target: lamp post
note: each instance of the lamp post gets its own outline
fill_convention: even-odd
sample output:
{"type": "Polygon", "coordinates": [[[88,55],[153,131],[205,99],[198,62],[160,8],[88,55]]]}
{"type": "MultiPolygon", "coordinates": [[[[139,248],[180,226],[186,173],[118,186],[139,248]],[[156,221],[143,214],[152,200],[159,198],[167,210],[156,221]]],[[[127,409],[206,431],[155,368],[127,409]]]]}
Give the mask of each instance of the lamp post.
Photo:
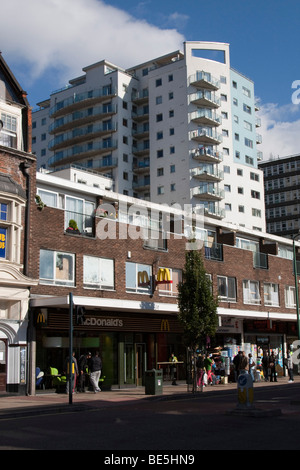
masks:
{"type": "Polygon", "coordinates": [[[294,266],[295,286],[296,304],[297,320],[297,324],[298,340],[300,340],[300,328],[299,309],[299,300],[298,281],[297,265],[296,254],[296,250],[295,241],[298,236],[300,236],[300,235],[299,231],[293,238],[293,258],[294,266]]]}

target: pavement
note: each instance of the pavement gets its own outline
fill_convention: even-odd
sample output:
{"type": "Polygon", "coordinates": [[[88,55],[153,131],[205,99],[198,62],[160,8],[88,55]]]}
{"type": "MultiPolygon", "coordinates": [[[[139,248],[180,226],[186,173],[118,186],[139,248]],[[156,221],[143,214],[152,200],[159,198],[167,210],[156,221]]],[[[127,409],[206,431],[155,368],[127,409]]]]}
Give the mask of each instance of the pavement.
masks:
{"type": "MultiPolygon", "coordinates": [[[[213,386],[209,385],[205,387],[203,392],[199,391],[192,393],[192,387],[183,382],[178,382],[177,387],[168,382],[164,382],[161,393],[156,395],[149,395],[145,393],[145,387],[139,387],[123,389],[117,389],[95,393],[93,392],[73,393],[71,402],[68,394],[56,393],[53,390],[37,391],[35,396],[24,396],[4,394],[0,394],[0,419],[14,418],[41,414],[74,412],[88,410],[124,405],[129,405],[135,402],[145,400],[172,400],[200,398],[203,394],[223,394],[220,392],[231,392],[237,396],[237,383],[220,384],[213,386]]],[[[281,386],[288,383],[288,377],[279,377],[277,383],[272,383],[272,387],[281,386]]],[[[261,381],[254,384],[254,389],[260,387],[271,386],[270,382],[261,381]]],[[[300,376],[295,376],[295,383],[300,384],[300,376]]],[[[233,398],[233,403],[238,399],[233,398]]]]}

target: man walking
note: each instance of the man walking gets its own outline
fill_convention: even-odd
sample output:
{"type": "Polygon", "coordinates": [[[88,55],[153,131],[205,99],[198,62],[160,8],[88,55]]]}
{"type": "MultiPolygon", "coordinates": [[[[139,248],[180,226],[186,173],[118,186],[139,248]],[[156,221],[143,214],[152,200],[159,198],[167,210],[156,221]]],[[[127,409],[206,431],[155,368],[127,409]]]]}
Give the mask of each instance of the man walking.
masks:
{"type": "Polygon", "coordinates": [[[86,376],[88,372],[88,362],[91,357],[91,353],[87,351],[87,353],[81,355],[78,362],[79,370],[79,392],[85,392],[85,386],[86,376]]]}
{"type": "Polygon", "coordinates": [[[99,386],[99,380],[101,376],[102,364],[102,363],[98,350],[93,357],[92,355],[92,357],[90,363],[90,381],[92,385],[94,392],[95,393],[96,393],[101,390],[99,386]]]}

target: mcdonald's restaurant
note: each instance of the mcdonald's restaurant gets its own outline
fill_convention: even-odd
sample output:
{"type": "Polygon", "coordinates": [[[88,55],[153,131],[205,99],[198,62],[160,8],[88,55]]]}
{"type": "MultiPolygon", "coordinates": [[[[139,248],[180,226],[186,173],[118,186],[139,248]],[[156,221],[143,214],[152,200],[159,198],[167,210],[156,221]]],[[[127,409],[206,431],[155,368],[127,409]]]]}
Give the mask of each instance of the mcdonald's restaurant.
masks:
{"type": "Polygon", "coordinates": [[[70,329],[70,318],[71,312],[69,298],[67,296],[57,298],[36,298],[31,301],[31,313],[36,333],[36,364],[45,374],[46,379],[45,383],[47,388],[51,388],[50,368],[56,368],[59,374],[63,373],[65,360],[69,353],[69,340],[72,333],[73,350],[77,359],[85,352],[100,352],[103,366],[102,373],[104,389],[133,387],[144,385],[145,371],[162,367],[164,368],[164,380],[169,380],[167,367],[159,365],[168,361],[173,351],[181,363],[178,369],[178,379],[184,380],[186,376],[186,350],[182,343],[182,328],[177,318],[177,304],[97,298],[74,296],[73,301],[72,318],[73,330],[70,329]]]}

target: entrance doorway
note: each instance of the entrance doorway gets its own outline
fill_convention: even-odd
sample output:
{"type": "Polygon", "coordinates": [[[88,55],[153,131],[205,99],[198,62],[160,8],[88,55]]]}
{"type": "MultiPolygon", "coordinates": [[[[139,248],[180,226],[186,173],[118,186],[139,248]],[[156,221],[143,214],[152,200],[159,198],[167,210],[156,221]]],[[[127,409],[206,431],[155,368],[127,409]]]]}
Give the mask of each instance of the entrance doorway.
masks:
{"type": "Polygon", "coordinates": [[[127,385],[132,385],[139,386],[143,385],[144,381],[144,377],[146,368],[146,343],[125,343],[124,356],[124,383],[127,385]]]}
{"type": "Polygon", "coordinates": [[[1,339],[0,342],[0,392],[4,392],[6,391],[7,373],[7,366],[6,362],[7,354],[7,341],[1,339]]]}

